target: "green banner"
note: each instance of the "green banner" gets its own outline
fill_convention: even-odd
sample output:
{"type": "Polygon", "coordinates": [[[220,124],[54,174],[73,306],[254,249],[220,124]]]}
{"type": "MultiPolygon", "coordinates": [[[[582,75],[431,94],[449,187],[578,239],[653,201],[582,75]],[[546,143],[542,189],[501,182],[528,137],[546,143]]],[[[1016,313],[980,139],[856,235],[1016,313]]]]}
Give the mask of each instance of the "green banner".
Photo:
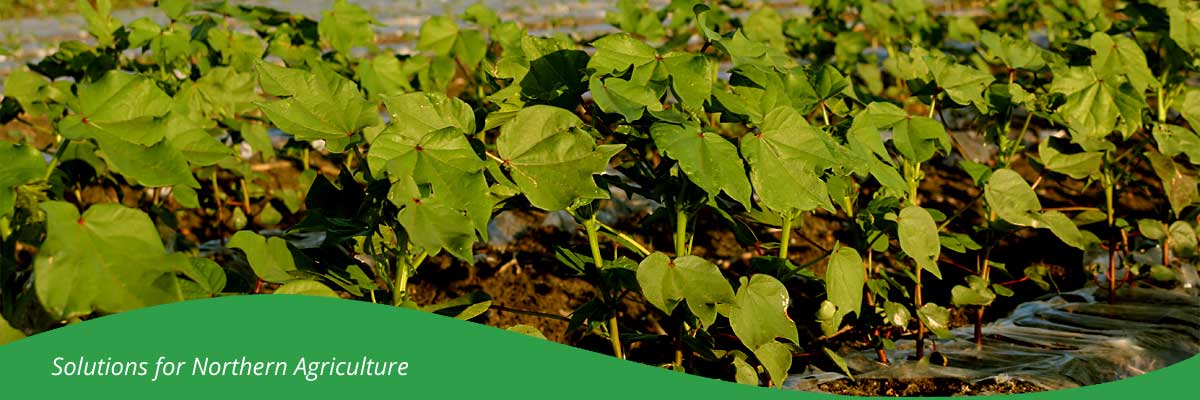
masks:
{"type": "MultiPolygon", "coordinates": [[[[88,396],[92,398],[272,398],[285,396],[306,398],[380,396],[387,398],[561,398],[582,399],[657,398],[828,398],[834,395],[759,388],[691,376],[625,361],[507,331],[422,312],[359,302],[312,297],[261,295],[185,302],[138,310],[79,323],[0,347],[3,398],[88,396]]],[[[1200,358],[1193,358],[1170,367],[1131,379],[1101,385],[1017,396],[1032,399],[1129,399],[1152,393],[1191,396],[1190,382],[1200,373],[1200,358]]]]}

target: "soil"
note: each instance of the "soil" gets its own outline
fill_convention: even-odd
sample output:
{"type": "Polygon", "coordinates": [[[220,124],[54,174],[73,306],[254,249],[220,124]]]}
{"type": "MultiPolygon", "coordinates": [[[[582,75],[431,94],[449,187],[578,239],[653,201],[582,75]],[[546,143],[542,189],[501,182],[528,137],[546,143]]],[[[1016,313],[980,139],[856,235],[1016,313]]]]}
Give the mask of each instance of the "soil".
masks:
{"type": "Polygon", "coordinates": [[[1045,391],[1041,387],[1027,382],[1012,380],[1001,382],[992,379],[971,383],[952,378],[932,378],[930,379],[898,380],[860,379],[856,381],[840,380],[825,383],[818,386],[822,392],[845,395],[868,396],[906,397],[911,396],[950,396],[1006,394],[1027,393],[1045,391]]]}

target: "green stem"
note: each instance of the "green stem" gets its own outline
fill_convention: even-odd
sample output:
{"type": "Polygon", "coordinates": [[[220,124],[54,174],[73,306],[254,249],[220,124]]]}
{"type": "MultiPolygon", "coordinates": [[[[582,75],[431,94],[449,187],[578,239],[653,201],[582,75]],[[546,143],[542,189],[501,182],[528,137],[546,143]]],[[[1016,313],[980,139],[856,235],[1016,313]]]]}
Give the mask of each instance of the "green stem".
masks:
{"type": "Polygon", "coordinates": [[[247,183],[245,178],[241,178],[241,186],[243,198],[243,210],[248,217],[252,216],[251,215],[251,200],[247,183]]]}
{"type": "Polygon", "coordinates": [[[682,257],[687,255],[690,253],[687,239],[687,233],[688,213],[680,206],[676,211],[676,230],[674,239],[675,245],[676,257],[682,257]]]}
{"type": "MultiPolygon", "coordinates": [[[[63,154],[70,143],[70,140],[63,140],[58,145],[56,151],[49,164],[43,178],[44,181],[49,181],[60,162],[61,155],[63,154]]],[[[61,136],[55,135],[57,142],[61,136]]]]}
{"type": "Polygon", "coordinates": [[[404,301],[407,295],[407,283],[409,276],[409,266],[406,261],[401,257],[397,264],[396,279],[394,288],[393,303],[394,306],[399,306],[404,303],[404,301]]]}
{"type": "Polygon", "coordinates": [[[303,167],[303,171],[308,171],[310,168],[310,154],[311,150],[308,146],[304,149],[303,156],[303,161],[302,163],[303,167]]]}
{"type": "MultiPolygon", "coordinates": [[[[593,259],[597,270],[603,270],[603,258],[599,246],[599,234],[598,236],[599,223],[596,213],[593,213],[584,223],[593,259]]],[[[615,310],[608,320],[609,326],[609,334],[615,357],[622,359],[624,358],[622,347],[619,336],[619,326],[615,310]]]]}
{"type": "Polygon", "coordinates": [[[632,237],[624,233],[619,231],[614,228],[603,223],[604,222],[597,221],[599,227],[622,239],[628,243],[628,244],[633,246],[633,249],[643,256],[647,256],[651,253],[647,247],[637,241],[632,237]]]}
{"type": "Polygon", "coordinates": [[[790,241],[790,236],[792,228],[793,216],[789,213],[786,215],[781,215],[784,217],[781,234],[779,248],[779,258],[786,260],[788,257],[788,252],[790,241]]]}
{"type": "Polygon", "coordinates": [[[820,103],[821,107],[822,115],[825,125],[828,126],[830,125],[830,120],[827,112],[825,103],[823,101],[820,103]]]}

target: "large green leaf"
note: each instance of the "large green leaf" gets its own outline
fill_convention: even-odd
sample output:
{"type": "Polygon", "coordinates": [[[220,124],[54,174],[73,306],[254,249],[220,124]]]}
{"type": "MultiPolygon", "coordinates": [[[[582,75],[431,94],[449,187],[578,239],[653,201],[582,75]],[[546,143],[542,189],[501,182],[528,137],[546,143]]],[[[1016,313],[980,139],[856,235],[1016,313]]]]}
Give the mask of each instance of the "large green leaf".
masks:
{"type": "Polygon", "coordinates": [[[827,297],[837,307],[839,312],[846,314],[853,313],[860,315],[864,287],[866,280],[866,274],[864,264],[859,254],[854,248],[842,247],[834,252],[830,257],[825,278],[827,297]]]}
{"type": "Polygon", "coordinates": [[[90,84],[80,84],[77,89],[77,95],[69,101],[68,106],[73,112],[59,123],[59,132],[65,137],[71,139],[83,139],[87,138],[110,141],[118,140],[146,146],[152,145],[162,140],[163,134],[154,120],[170,111],[172,100],[148,78],[119,71],[110,71],[100,80],[90,84]]]}
{"type": "Polygon", "coordinates": [[[322,12],[322,17],[318,25],[318,32],[322,40],[327,41],[337,52],[349,55],[352,48],[370,45],[374,42],[375,36],[371,25],[378,23],[366,10],[359,6],[343,0],[336,0],[331,9],[322,12]]]}
{"type": "Polygon", "coordinates": [[[768,113],[758,134],[745,136],[742,140],[741,151],[750,166],[750,180],[763,205],[777,212],[786,214],[796,211],[806,211],[818,208],[833,210],[826,186],[819,178],[820,171],[833,165],[833,154],[824,133],[812,127],[791,106],[782,106],[768,113]]]}
{"type": "Polygon", "coordinates": [[[40,178],[44,175],[47,165],[40,152],[31,146],[5,143],[0,143],[0,160],[4,160],[0,165],[0,219],[7,217],[13,212],[16,199],[16,187],[30,182],[40,178]]]}
{"type": "Polygon", "coordinates": [[[1115,76],[1103,75],[1090,67],[1071,67],[1067,68],[1054,68],[1054,79],[1049,90],[1066,95],[1065,102],[1055,111],[1064,117],[1071,131],[1076,135],[1075,140],[1089,150],[1097,150],[1095,143],[1108,135],[1114,130],[1119,129],[1127,135],[1132,134],[1141,125],[1141,112],[1146,106],[1144,98],[1137,93],[1133,86],[1115,76]]]}
{"type": "Polygon", "coordinates": [[[702,131],[700,126],[692,120],[681,125],[668,123],[655,123],[651,128],[651,135],[659,149],[663,150],[667,156],[678,161],[682,170],[692,182],[713,196],[723,191],[735,200],[749,208],[750,204],[751,187],[745,172],[745,166],[735,146],[717,133],[702,131]]]}
{"type": "Polygon", "coordinates": [[[918,264],[919,270],[928,270],[939,279],[942,279],[938,263],[941,248],[937,226],[931,215],[926,209],[916,206],[908,206],[901,210],[898,220],[898,236],[902,250],[918,264]]]}
{"type": "Polygon", "coordinates": [[[365,99],[354,83],[332,71],[320,68],[313,72],[282,67],[260,62],[257,66],[260,83],[265,91],[282,99],[269,102],[255,102],[259,107],[276,126],[300,140],[331,140],[344,139],[369,126],[376,125],[379,119],[376,104],[365,99]]]}
{"type": "Polygon", "coordinates": [[[1090,46],[1096,53],[1091,60],[1092,66],[1098,74],[1105,76],[1126,75],[1138,94],[1150,88],[1158,87],[1159,83],[1149,68],[1143,50],[1133,39],[1123,36],[1110,36],[1102,32],[1096,32],[1091,37],[1090,46]]]}
{"type": "Polygon", "coordinates": [[[294,259],[286,241],[277,237],[266,238],[256,233],[248,231],[239,231],[228,241],[228,247],[242,250],[246,255],[248,261],[257,276],[264,281],[276,283],[282,283],[295,279],[291,272],[296,270],[294,259]]]}
{"type": "Polygon", "coordinates": [[[95,313],[113,313],[181,300],[176,272],[187,267],[188,259],[178,254],[168,255],[153,223],[144,212],[110,203],[94,205],[81,215],[73,205],[65,202],[45,202],[41,207],[46,213],[46,237],[34,261],[34,284],[40,302],[53,317],[66,320],[95,313]]]}
{"type": "MultiPolygon", "coordinates": [[[[486,234],[488,220],[491,214],[492,203],[488,195],[489,189],[483,173],[486,164],[477,155],[460,130],[449,127],[418,134],[400,129],[387,129],[374,140],[369,157],[386,161],[385,168],[393,184],[393,201],[400,205],[411,203],[415,199],[437,202],[451,209],[467,213],[470,217],[468,226],[472,226],[482,234],[486,234]]],[[[437,211],[443,213],[450,211],[437,211]]]]}
{"type": "Polygon", "coordinates": [[[796,325],[787,314],[787,308],[790,302],[790,297],[785,286],[773,277],[763,274],[755,274],[748,279],[743,277],[736,294],[734,305],[730,311],[729,320],[735,334],[748,348],[756,349],[779,338],[785,339],[793,343],[799,343],[796,325]]]}
{"type": "Polygon", "coordinates": [[[637,271],[637,279],[643,293],[651,304],[663,311],[670,314],[679,303],[686,300],[688,307],[701,321],[706,326],[710,326],[715,321],[718,304],[729,304],[734,302],[734,293],[732,288],[715,265],[697,256],[678,257],[673,260],[659,251],[650,255],[639,264],[637,271]]]}
{"type": "Polygon", "coordinates": [[[597,145],[595,141],[583,128],[583,122],[569,111],[551,106],[533,106],[520,110],[513,120],[503,126],[496,143],[498,152],[516,184],[534,206],[546,210],[560,210],[568,208],[581,199],[608,199],[608,193],[595,185],[592,176],[605,171],[611,158],[623,149],[625,145],[597,145]]]}

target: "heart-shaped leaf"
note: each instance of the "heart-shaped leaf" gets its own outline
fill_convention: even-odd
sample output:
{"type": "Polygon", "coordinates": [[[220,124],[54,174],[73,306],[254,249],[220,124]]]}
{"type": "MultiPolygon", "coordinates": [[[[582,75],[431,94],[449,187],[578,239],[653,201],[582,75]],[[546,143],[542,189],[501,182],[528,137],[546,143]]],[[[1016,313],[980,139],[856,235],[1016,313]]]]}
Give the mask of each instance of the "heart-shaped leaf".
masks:
{"type": "Polygon", "coordinates": [[[751,187],[745,172],[745,164],[738,155],[737,148],[730,142],[716,133],[702,131],[699,125],[692,120],[681,125],[666,123],[655,123],[651,128],[651,133],[656,145],[670,157],[678,161],[681,168],[689,179],[712,196],[723,191],[735,200],[749,208],[750,204],[751,187]]]}
{"type": "Polygon", "coordinates": [[[187,258],[179,254],[168,255],[149,216],[138,210],[111,203],[93,205],[81,216],[74,205],[63,202],[46,202],[40,206],[46,213],[46,238],[38,252],[34,265],[34,283],[38,298],[47,311],[57,319],[70,319],[95,313],[114,313],[181,300],[176,272],[189,267],[187,258]]]}
{"type": "Polygon", "coordinates": [[[595,185],[591,177],[605,171],[611,158],[623,149],[625,145],[596,145],[595,140],[583,129],[584,123],[570,111],[550,106],[532,106],[519,111],[511,122],[504,125],[497,141],[497,150],[513,180],[534,206],[546,210],[565,210],[581,199],[608,199],[608,193],[595,185]]]}

